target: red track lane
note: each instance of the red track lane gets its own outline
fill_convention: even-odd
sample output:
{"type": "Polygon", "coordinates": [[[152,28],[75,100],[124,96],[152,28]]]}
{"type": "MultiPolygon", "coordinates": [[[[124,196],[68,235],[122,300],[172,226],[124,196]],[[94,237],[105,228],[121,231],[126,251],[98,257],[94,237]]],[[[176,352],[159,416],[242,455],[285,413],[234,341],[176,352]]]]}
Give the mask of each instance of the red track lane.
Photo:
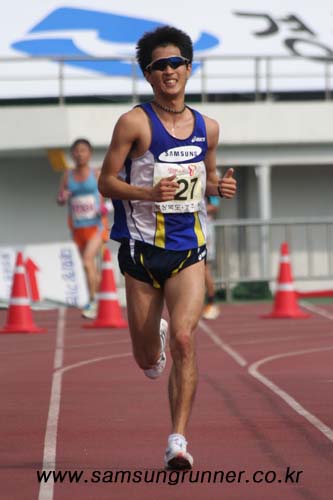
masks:
{"type": "MultiPolygon", "coordinates": [[[[270,311],[270,304],[234,304],[221,306],[222,314],[218,320],[201,322],[197,334],[198,359],[200,374],[198,390],[188,432],[189,450],[194,455],[195,465],[192,474],[163,476],[163,456],[170,427],[167,394],[167,372],[157,382],[146,379],[133,361],[127,330],[87,330],[82,328],[83,321],[76,310],[67,310],[62,329],[59,311],[33,313],[36,324],[48,328],[47,334],[9,334],[0,336],[1,429],[0,485],[2,498],[9,500],[112,500],[175,499],[188,500],[247,499],[328,500],[333,486],[333,408],[332,401],[333,309],[331,305],[320,306],[327,316],[315,313],[307,320],[270,320],[259,317],[270,311]],[[79,483],[38,484],[36,471],[43,468],[43,456],[52,457],[52,452],[56,453],[56,469],[62,471],[84,471],[79,483]],[[215,471],[229,472],[228,481],[211,483],[215,471]],[[45,453],[45,435],[54,436],[57,430],[57,446],[52,449],[52,439],[45,453]],[[55,415],[59,401],[59,417],[48,420],[49,406],[55,415]],[[257,484],[252,479],[257,470],[256,478],[263,481],[257,484]],[[153,482],[134,482],[145,478],[153,482]],[[264,473],[271,483],[263,482],[264,473]],[[104,475],[105,481],[93,482],[104,475]],[[54,370],[55,358],[58,368],[54,370]]],[[[6,312],[0,310],[0,325],[5,322],[6,312]]]]}

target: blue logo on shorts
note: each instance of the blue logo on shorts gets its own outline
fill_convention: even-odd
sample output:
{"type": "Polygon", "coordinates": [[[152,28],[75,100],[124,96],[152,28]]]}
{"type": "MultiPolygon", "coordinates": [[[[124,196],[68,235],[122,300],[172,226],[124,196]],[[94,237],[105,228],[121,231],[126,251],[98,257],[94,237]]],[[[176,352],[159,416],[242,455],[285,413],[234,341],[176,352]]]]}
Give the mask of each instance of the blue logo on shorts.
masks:
{"type": "MultiPolygon", "coordinates": [[[[30,56],[66,56],[82,58],[100,54],[93,54],[81,49],[79,45],[80,32],[89,31],[95,33],[96,39],[105,44],[110,44],[110,55],[123,56],[133,56],[136,42],[144,32],[153,30],[164,23],[98,11],[67,7],[56,9],[48,15],[31,29],[23,39],[13,43],[11,47],[30,56]],[[59,32],[59,36],[54,35],[59,32]]],[[[75,61],[65,61],[66,65],[87,70],[106,75],[132,77],[132,63],[120,60],[114,61],[93,61],[77,60],[75,61]]],[[[199,37],[194,43],[194,50],[198,52],[216,47],[220,42],[218,38],[206,32],[201,32],[199,37]]],[[[194,64],[193,69],[198,68],[200,64],[194,64]]]]}

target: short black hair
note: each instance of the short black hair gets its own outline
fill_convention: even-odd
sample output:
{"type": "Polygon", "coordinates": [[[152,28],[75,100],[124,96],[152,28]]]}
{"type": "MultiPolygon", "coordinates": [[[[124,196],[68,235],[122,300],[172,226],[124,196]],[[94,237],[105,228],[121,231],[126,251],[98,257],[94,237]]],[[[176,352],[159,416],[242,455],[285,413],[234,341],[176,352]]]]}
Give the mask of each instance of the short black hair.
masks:
{"type": "Polygon", "coordinates": [[[193,59],[193,46],[191,38],[183,31],[168,25],[161,26],[152,31],[144,33],[137,43],[136,52],[136,59],[143,73],[147,65],[152,62],[152,53],[155,48],[163,46],[174,45],[179,48],[181,55],[191,63],[193,59]]]}
{"type": "Polygon", "coordinates": [[[93,148],[91,143],[90,142],[90,141],[85,138],[79,138],[75,140],[70,147],[70,151],[72,152],[77,145],[81,144],[85,144],[90,150],[91,151],[93,151],[93,148]]]}

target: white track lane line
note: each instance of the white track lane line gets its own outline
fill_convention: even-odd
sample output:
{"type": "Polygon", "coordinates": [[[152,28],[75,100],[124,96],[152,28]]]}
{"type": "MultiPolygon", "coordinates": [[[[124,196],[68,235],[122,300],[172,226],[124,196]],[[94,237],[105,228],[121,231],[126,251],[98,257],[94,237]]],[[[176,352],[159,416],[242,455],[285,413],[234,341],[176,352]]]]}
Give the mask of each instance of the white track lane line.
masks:
{"type": "Polygon", "coordinates": [[[81,361],[71,365],[65,366],[59,370],[57,372],[62,374],[71,370],[82,367],[87,365],[96,363],[107,360],[111,360],[116,359],[132,356],[132,352],[133,351],[119,354],[115,354],[96,358],[93,358],[81,361]]]}
{"type": "MultiPolygon", "coordinates": [[[[333,430],[325,424],[319,419],[308,411],[297,401],[290,395],[258,371],[259,366],[276,359],[293,356],[322,351],[333,350],[333,346],[329,347],[307,350],[283,353],[265,358],[251,364],[248,368],[248,373],[255,378],[269,389],[276,395],[282,399],[297,413],[303,417],[318,430],[325,435],[326,438],[333,442],[333,430]]],[[[206,333],[216,345],[231,356],[239,365],[243,367],[247,365],[246,361],[239,353],[223,342],[221,338],[214,333],[203,321],[199,321],[199,327],[205,331],[206,333]]],[[[327,316],[321,312],[315,311],[314,312],[327,316]]],[[[328,318],[333,320],[333,316],[328,318]]]]}
{"type": "Polygon", "coordinates": [[[212,329],[208,326],[204,322],[200,320],[198,325],[201,329],[205,331],[205,332],[216,345],[232,357],[239,365],[243,367],[247,365],[247,361],[238,353],[227,344],[223,341],[222,341],[220,337],[215,334],[212,329]]]}
{"type": "Polygon", "coordinates": [[[322,352],[330,350],[333,350],[333,346],[330,347],[313,349],[310,349],[284,353],[268,357],[260,360],[252,364],[248,367],[248,373],[263,384],[283,400],[298,414],[303,417],[326,437],[329,441],[333,442],[333,429],[329,427],[314,415],[308,411],[295,399],[273,382],[259,372],[258,368],[265,364],[279,359],[318,352],[322,352]]]}
{"type": "Polygon", "coordinates": [[[311,303],[307,301],[300,301],[300,305],[304,308],[309,310],[309,311],[313,312],[330,320],[333,320],[333,314],[332,314],[327,311],[326,310],[314,305],[311,303]]]}
{"type": "MultiPolygon", "coordinates": [[[[56,348],[54,360],[54,367],[48,416],[44,441],[43,463],[42,468],[46,472],[51,471],[56,469],[56,452],[58,425],[59,420],[62,384],[62,377],[64,373],[76,368],[106,360],[121,358],[131,356],[132,352],[90,359],[67,366],[63,366],[65,323],[66,308],[60,308],[58,317],[56,339],[56,348]]],[[[38,500],[53,500],[54,494],[54,485],[53,481],[48,481],[47,483],[43,482],[40,485],[38,500]]]]}
{"type": "MultiPolygon", "coordinates": [[[[42,469],[47,471],[55,469],[56,461],[56,450],[57,432],[61,394],[61,376],[55,371],[62,367],[64,346],[65,324],[66,308],[59,308],[56,335],[56,346],[54,360],[54,372],[52,380],[48,417],[47,422],[44,441],[43,464],[42,469]]],[[[53,481],[49,481],[46,483],[40,483],[38,500],[53,500],[53,490],[54,486],[53,481]]]]}

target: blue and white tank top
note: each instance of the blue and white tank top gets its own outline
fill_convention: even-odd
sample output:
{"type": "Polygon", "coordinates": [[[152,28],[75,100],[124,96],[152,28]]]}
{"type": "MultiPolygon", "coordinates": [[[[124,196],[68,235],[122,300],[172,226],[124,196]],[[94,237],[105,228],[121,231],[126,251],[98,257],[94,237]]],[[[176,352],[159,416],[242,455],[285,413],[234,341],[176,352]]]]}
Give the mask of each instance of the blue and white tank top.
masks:
{"type": "Polygon", "coordinates": [[[138,240],[162,248],[179,251],[198,247],[204,244],[206,240],[206,211],[204,198],[206,186],[206,171],[204,160],[207,150],[207,136],[205,123],[201,114],[191,108],[194,118],[194,124],[193,131],[187,139],[178,139],[169,134],[154,111],[150,103],[140,105],[147,114],[151,122],[152,138],[149,149],[140,157],[133,159],[127,159],[119,176],[128,183],[142,187],[150,187],[157,183],[162,178],[175,175],[179,186],[175,199],[171,201],[161,203],[138,200],[113,200],[115,211],[114,222],[111,232],[111,238],[120,241],[127,239],[138,240]]]}
{"type": "Polygon", "coordinates": [[[67,187],[71,194],[69,201],[69,215],[74,228],[94,226],[99,225],[101,221],[100,210],[100,194],[98,190],[96,177],[92,169],[89,174],[89,175],[85,181],[76,181],[72,171],[70,171],[68,176],[67,187]]]}

